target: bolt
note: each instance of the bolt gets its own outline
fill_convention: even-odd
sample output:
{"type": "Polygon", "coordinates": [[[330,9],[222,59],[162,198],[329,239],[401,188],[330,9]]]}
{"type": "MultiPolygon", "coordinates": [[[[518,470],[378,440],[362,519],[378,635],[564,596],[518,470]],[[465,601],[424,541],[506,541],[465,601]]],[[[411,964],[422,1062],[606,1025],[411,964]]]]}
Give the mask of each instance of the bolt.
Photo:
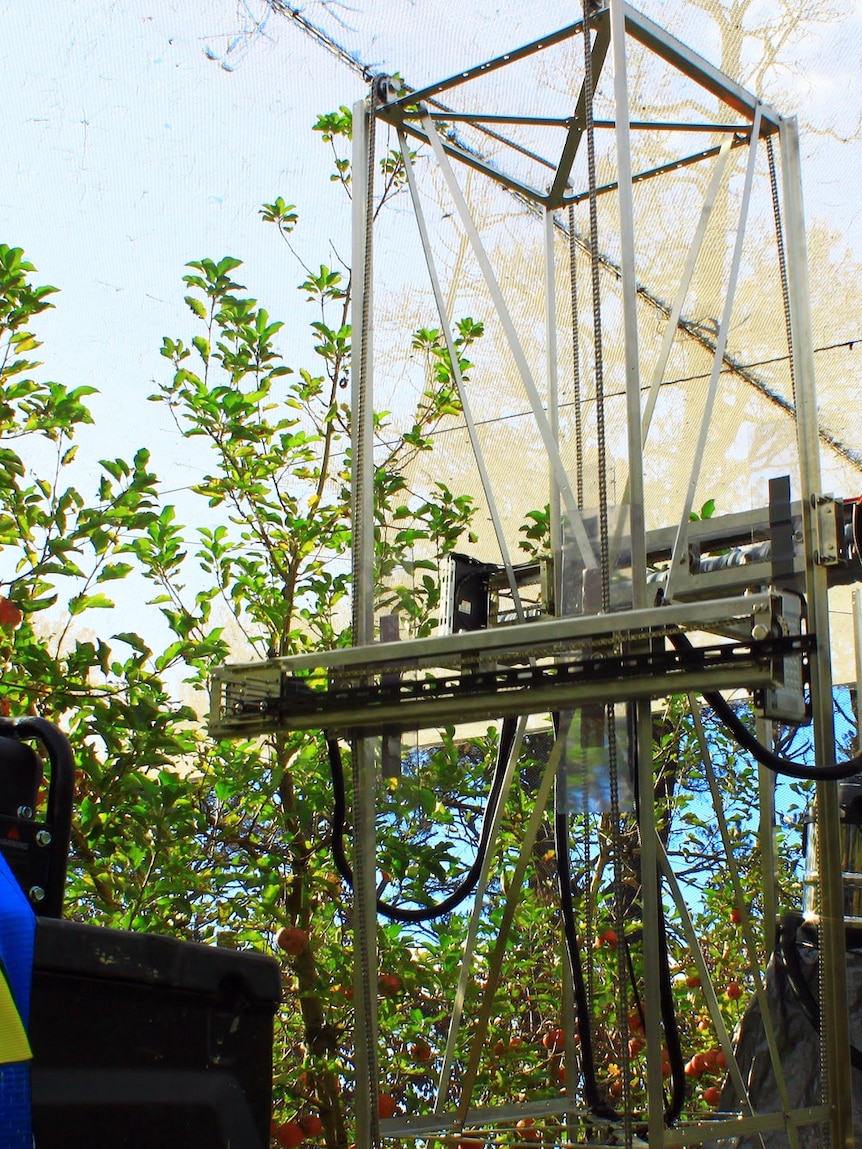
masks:
{"type": "Polygon", "coordinates": [[[32,808],[25,805],[23,805],[17,808],[17,816],[22,819],[27,820],[32,820],[34,816],[34,812],[32,808]]]}
{"type": "Polygon", "coordinates": [[[42,902],[46,896],[43,888],[39,886],[32,886],[29,891],[29,897],[31,901],[38,904],[42,902]]]}
{"type": "Polygon", "coordinates": [[[756,641],[761,641],[767,638],[769,634],[769,629],[764,623],[756,623],[752,628],[752,638],[756,641]]]}
{"type": "Polygon", "coordinates": [[[40,846],[45,847],[49,846],[52,840],[51,833],[47,830],[44,829],[37,832],[36,837],[36,843],[40,846]]]}

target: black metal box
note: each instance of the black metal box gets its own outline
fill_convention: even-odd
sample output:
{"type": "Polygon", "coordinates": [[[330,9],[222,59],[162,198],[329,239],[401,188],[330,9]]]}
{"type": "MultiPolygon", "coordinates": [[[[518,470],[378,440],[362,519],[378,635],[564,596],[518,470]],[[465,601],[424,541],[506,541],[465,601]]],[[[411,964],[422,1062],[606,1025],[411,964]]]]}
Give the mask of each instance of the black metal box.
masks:
{"type": "Polygon", "coordinates": [[[261,1149],[269,1144],[271,1092],[273,1016],[280,997],[279,963],[266,955],[212,947],[161,936],[106,929],[68,921],[37,919],[30,1025],[33,1054],[33,1131],[39,1149],[239,1149],[261,1149]]]}

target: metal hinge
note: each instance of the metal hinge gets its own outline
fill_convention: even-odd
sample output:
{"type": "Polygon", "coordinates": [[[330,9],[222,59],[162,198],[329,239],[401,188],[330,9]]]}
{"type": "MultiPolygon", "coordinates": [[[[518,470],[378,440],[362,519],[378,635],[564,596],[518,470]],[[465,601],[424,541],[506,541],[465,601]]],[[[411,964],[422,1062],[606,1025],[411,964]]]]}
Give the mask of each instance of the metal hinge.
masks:
{"type": "Polygon", "coordinates": [[[815,511],[814,520],[815,537],[814,542],[814,560],[818,565],[831,566],[838,565],[842,560],[844,551],[843,540],[843,500],[832,497],[831,495],[811,495],[811,504],[815,511]]]}

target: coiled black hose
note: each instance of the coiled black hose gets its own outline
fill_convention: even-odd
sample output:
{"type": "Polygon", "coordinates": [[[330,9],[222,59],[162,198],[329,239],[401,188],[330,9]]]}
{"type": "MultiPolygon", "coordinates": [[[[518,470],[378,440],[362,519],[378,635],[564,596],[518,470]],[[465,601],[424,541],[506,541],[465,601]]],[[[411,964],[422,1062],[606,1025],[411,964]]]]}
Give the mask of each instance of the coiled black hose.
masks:
{"type": "MultiPolygon", "coordinates": [[[[591,1110],[598,1115],[617,1121],[619,1116],[598,1098],[592,1044],[591,1022],[577,936],[569,855],[568,824],[563,795],[558,791],[561,783],[559,774],[555,791],[555,847],[559,879],[561,912],[565,944],[572,972],[578,1034],[580,1045],[585,1098],[591,1110]]],[[[683,1059],[675,1010],[668,956],[665,918],[660,915],[659,977],[661,1016],[671,1070],[671,1098],[665,1110],[665,1120],[669,1127],[675,1123],[683,1108],[686,1084],[683,1059]]],[[[624,936],[617,943],[624,946],[632,985],[637,988],[627,943],[624,936]]],[[[632,738],[632,745],[636,747],[636,740],[632,738]]],[[[638,1000],[638,1011],[643,1011],[638,1000]]]]}
{"type": "MultiPolygon", "coordinates": [[[[748,752],[760,763],[774,773],[801,780],[832,781],[847,778],[862,771],[862,754],[831,766],[807,767],[790,759],[784,758],[759,742],[735,713],[727,701],[719,692],[703,691],[703,696],[741,747],[748,752]]],[[[679,650],[692,650],[693,646],[684,633],[670,635],[670,642],[679,650]]]]}
{"type": "Polygon", "coordinates": [[[554,835],[564,941],[572,975],[576,1024],[581,1054],[581,1067],[585,1100],[591,1111],[597,1115],[612,1120],[618,1120],[618,1114],[600,1099],[595,1076],[595,1065],[592,1043],[592,1031],[587,994],[579,948],[574,910],[568,834],[568,817],[564,810],[564,800],[560,790],[562,783],[559,771],[555,783],[555,802],[554,835]]]}
{"type": "MultiPolygon", "coordinates": [[[[475,890],[487,855],[494,810],[498,805],[508,762],[516,733],[516,719],[507,717],[502,722],[492,782],[485,808],[476,856],[467,873],[452,892],[439,902],[430,906],[411,909],[392,905],[378,898],[376,904],[378,912],[387,919],[407,923],[419,923],[432,920],[455,909],[475,890]]],[[[336,739],[327,738],[327,748],[334,793],[332,833],[332,854],[338,872],[348,885],[353,889],[353,872],[345,854],[346,799],[344,773],[340,747],[336,739]]]]}

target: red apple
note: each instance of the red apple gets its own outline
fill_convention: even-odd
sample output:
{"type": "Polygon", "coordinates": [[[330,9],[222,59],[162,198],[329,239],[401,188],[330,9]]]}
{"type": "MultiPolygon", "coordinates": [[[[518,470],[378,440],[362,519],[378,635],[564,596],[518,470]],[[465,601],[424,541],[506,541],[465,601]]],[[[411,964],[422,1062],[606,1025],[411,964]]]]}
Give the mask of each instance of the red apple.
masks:
{"type": "Polygon", "coordinates": [[[284,1149],[297,1149],[304,1139],[305,1134],[299,1123],[295,1121],[291,1121],[280,1124],[275,1132],[275,1137],[279,1145],[284,1149]]]}
{"type": "Polygon", "coordinates": [[[417,1039],[410,1047],[409,1051],[412,1058],[417,1061],[424,1062],[430,1061],[432,1057],[432,1051],[430,1046],[424,1039],[417,1039]]]}
{"type": "Polygon", "coordinates": [[[380,1093],[378,1101],[378,1111],[380,1119],[388,1119],[395,1115],[397,1108],[397,1104],[394,1097],[390,1094],[386,1093],[380,1093]]]}
{"type": "Polygon", "coordinates": [[[298,1122],[307,1137],[318,1137],[321,1133],[323,1129],[323,1123],[318,1114],[306,1114],[298,1117],[298,1122]]]}
{"type": "Polygon", "coordinates": [[[516,1128],[519,1132],[519,1137],[521,1141],[528,1142],[533,1142],[541,1140],[541,1134],[539,1130],[535,1128],[535,1120],[531,1117],[526,1117],[516,1121],[516,1128]]]}
{"type": "Polygon", "coordinates": [[[600,933],[595,940],[594,944],[594,948],[606,947],[610,949],[615,949],[618,944],[618,936],[615,930],[608,928],[600,933]]]}
{"type": "Polygon", "coordinates": [[[734,980],[729,983],[726,990],[727,997],[733,1000],[739,1000],[742,995],[742,989],[738,982],[734,980]]]}
{"type": "Polygon", "coordinates": [[[550,1052],[554,1054],[561,1052],[564,1047],[564,1034],[562,1029],[558,1028],[554,1028],[545,1033],[542,1039],[542,1045],[550,1052]]]}
{"type": "Polygon", "coordinates": [[[397,995],[401,989],[401,980],[397,975],[391,974],[381,974],[378,979],[378,987],[380,995],[384,997],[391,997],[397,995]]]}
{"type": "Polygon", "coordinates": [[[720,1089],[715,1086],[709,1086],[703,1093],[703,1099],[710,1107],[716,1107],[720,1099],[721,1093],[720,1089]]]}
{"type": "Polygon", "coordinates": [[[275,939],[276,945],[291,956],[297,956],[307,949],[309,941],[309,936],[307,932],[297,927],[282,927],[276,932],[275,939]]]}
{"type": "Polygon", "coordinates": [[[0,596],[0,626],[14,631],[20,625],[23,620],[23,613],[18,606],[17,606],[7,598],[0,596]]]}
{"type": "Polygon", "coordinates": [[[628,1015],[628,1028],[630,1033],[643,1033],[644,1029],[643,1019],[638,1009],[632,1009],[628,1015]]]}

